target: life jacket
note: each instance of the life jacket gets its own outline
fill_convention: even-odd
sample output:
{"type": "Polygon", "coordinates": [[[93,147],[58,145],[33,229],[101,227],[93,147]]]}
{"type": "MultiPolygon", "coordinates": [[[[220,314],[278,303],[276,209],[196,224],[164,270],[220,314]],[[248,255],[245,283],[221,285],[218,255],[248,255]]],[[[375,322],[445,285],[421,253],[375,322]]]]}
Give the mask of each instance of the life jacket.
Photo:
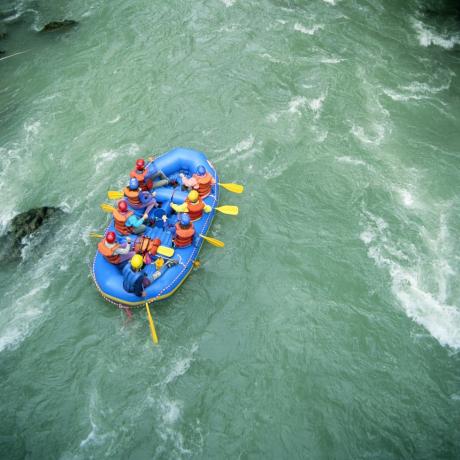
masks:
{"type": "Polygon", "coordinates": [[[122,271],[123,277],[123,288],[128,292],[133,293],[138,296],[141,296],[144,289],[143,283],[144,275],[143,271],[134,271],[130,265],[131,264],[126,264],[122,271]]]}
{"type": "Polygon", "coordinates": [[[195,221],[201,218],[205,206],[204,202],[200,199],[199,198],[197,202],[193,203],[187,198],[186,201],[188,209],[189,216],[191,220],[191,221],[195,221]]]}
{"type": "Polygon", "coordinates": [[[137,179],[139,183],[139,187],[144,191],[149,191],[152,189],[153,185],[153,180],[148,178],[146,182],[145,177],[148,171],[146,168],[141,172],[139,172],[139,171],[135,169],[130,172],[130,176],[131,178],[135,178],[137,179]]]}
{"type": "Polygon", "coordinates": [[[112,264],[118,265],[121,261],[121,259],[120,255],[116,254],[114,254],[115,250],[121,246],[119,244],[115,244],[111,247],[107,247],[105,243],[105,240],[101,240],[98,244],[98,248],[99,252],[103,255],[106,260],[112,264]]]}
{"type": "Polygon", "coordinates": [[[196,180],[198,185],[198,189],[199,197],[203,199],[211,193],[212,183],[213,178],[209,172],[206,172],[205,175],[201,176],[196,174],[194,176],[196,180]]]}
{"type": "Polygon", "coordinates": [[[128,200],[128,202],[132,207],[139,208],[141,204],[140,202],[139,195],[139,190],[134,190],[136,191],[131,190],[129,187],[125,187],[124,190],[124,194],[128,200]]]}
{"type": "Polygon", "coordinates": [[[118,233],[122,235],[127,235],[131,233],[130,229],[126,226],[126,222],[127,220],[133,213],[132,211],[121,213],[118,209],[114,209],[113,211],[114,223],[115,228],[118,233]]]}
{"type": "Polygon", "coordinates": [[[182,248],[190,246],[193,243],[193,239],[195,234],[195,230],[192,223],[188,228],[183,229],[178,221],[175,226],[176,234],[174,240],[175,246],[178,248],[182,248]]]}
{"type": "Polygon", "coordinates": [[[153,256],[156,254],[159,245],[155,244],[160,240],[156,241],[153,239],[148,238],[148,237],[143,236],[141,237],[136,239],[134,246],[134,248],[135,252],[144,255],[148,253],[153,256]]]}

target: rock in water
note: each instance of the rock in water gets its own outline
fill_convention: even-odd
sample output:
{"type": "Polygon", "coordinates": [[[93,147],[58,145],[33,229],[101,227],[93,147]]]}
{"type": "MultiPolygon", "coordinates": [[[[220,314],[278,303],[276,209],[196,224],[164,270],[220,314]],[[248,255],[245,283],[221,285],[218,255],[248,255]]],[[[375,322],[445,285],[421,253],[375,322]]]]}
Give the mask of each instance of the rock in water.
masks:
{"type": "Polygon", "coordinates": [[[20,257],[24,237],[32,234],[38,230],[49,218],[57,214],[62,213],[61,209],[54,207],[46,207],[35,208],[15,216],[10,223],[7,233],[2,237],[0,239],[0,255],[3,260],[10,260],[20,257]]]}
{"type": "Polygon", "coordinates": [[[41,31],[42,32],[48,32],[65,29],[78,25],[78,22],[74,20],[65,20],[61,21],[53,21],[45,25],[41,31]]]}

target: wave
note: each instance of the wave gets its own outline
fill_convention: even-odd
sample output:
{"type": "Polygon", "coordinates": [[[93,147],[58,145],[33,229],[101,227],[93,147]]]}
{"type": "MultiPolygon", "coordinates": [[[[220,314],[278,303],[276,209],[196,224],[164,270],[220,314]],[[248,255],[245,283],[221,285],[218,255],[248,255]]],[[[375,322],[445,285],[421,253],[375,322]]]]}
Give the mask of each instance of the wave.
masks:
{"type": "Polygon", "coordinates": [[[433,45],[441,47],[445,49],[452,49],[455,45],[460,44],[460,36],[456,35],[448,36],[442,35],[436,32],[431,28],[420,21],[416,19],[412,19],[412,26],[417,33],[419,44],[424,47],[427,47],[433,45]]]}
{"type": "Polygon", "coordinates": [[[378,267],[387,269],[391,279],[391,290],[408,316],[424,328],[443,346],[447,346],[456,350],[460,350],[460,310],[457,306],[448,304],[448,295],[450,279],[455,273],[451,267],[446,256],[449,252],[449,234],[447,228],[445,215],[441,214],[437,237],[433,240],[424,234],[424,245],[429,253],[425,256],[412,244],[406,244],[402,241],[394,241],[389,225],[384,219],[364,210],[362,224],[364,228],[359,237],[368,249],[368,255],[378,267]]]}

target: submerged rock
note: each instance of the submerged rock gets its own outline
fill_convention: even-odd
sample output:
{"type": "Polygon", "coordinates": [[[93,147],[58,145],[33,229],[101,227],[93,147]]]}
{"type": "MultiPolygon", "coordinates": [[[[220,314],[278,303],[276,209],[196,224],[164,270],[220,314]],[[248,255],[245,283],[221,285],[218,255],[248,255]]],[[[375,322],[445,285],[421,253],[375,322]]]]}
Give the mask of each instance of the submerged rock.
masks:
{"type": "Polygon", "coordinates": [[[64,20],[62,21],[53,21],[47,24],[43,27],[40,32],[48,32],[60,30],[65,29],[67,29],[75,26],[78,25],[78,22],[74,20],[64,20]]]}
{"type": "Polygon", "coordinates": [[[36,208],[29,210],[14,217],[10,223],[6,234],[0,238],[0,255],[3,260],[10,260],[20,257],[24,238],[34,233],[51,217],[63,212],[60,208],[44,206],[44,207],[36,208]]]}

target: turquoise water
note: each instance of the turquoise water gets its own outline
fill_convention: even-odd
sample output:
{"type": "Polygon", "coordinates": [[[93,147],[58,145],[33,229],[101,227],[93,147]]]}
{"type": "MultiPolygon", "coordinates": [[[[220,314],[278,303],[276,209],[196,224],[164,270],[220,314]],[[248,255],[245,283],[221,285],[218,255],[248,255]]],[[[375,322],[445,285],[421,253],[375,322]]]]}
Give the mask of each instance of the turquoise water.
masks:
{"type": "Polygon", "coordinates": [[[427,11],[428,2],[320,0],[314,2],[220,0],[187,2],[81,0],[72,2],[4,1],[0,23],[9,36],[0,40],[1,58],[26,52],[0,61],[0,183],[4,194],[0,214],[2,232],[15,214],[40,205],[60,206],[67,212],[27,240],[21,262],[5,264],[0,274],[1,457],[10,459],[163,458],[385,458],[452,459],[460,457],[460,289],[459,285],[460,111],[460,30],[456,17],[427,11]],[[100,297],[88,274],[96,243],[87,234],[104,228],[107,216],[98,209],[107,191],[121,188],[136,157],[159,154],[179,144],[206,152],[225,182],[240,182],[247,188],[243,196],[222,191],[221,203],[240,206],[238,218],[217,217],[210,234],[226,242],[225,248],[204,247],[200,265],[174,297],[152,307],[161,344],[152,346],[144,310],[136,311],[131,320],[100,297]],[[65,18],[78,20],[80,26],[67,32],[43,35],[36,32],[48,22],[65,18]]]}

